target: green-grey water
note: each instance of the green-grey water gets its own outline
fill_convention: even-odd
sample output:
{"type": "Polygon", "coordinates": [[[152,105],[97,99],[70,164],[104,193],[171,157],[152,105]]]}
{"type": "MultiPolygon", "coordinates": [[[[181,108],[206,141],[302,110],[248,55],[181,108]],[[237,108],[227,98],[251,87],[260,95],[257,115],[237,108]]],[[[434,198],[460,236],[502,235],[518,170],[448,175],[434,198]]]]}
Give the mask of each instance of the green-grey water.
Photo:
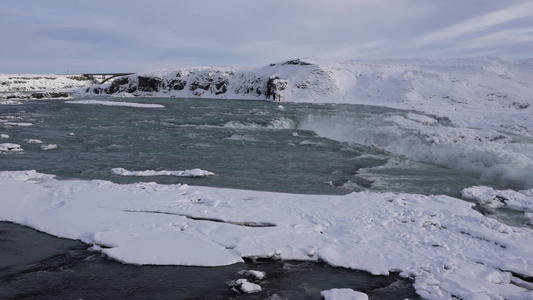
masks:
{"type": "Polygon", "coordinates": [[[10,143],[20,144],[25,152],[2,156],[0,170],[21,170],[32,169],[64,178],[101,179],[122,183],[148,180],[163,183],[177,183],[294,193],[343,194],[364,189],[427,194],[447,194],[458,197],[460,189],[482,183],[478,178],[441,166],[415,162],[403,157],[397,157],[373,147],[339,142],[321,137],[311,131],[299,129],[301,120],[316,114],[334,116],[348,110],[357,117],[379,120],[398,114],[406,114],[405,111],[369,106],[291,104],[285,102],[282,107],[273,102],[193,99],[149,99],[135,98],[135,103],[161,103],[165,108],[143,108],[77,104],[54,100],[26,102],[22,105],[0,107],[2,113],[0,118],[12,122],[30,122],[32,126],[6,128],[10,143]],[[181,170],[198,168],[214,172],[216,176],[200,179],[177,177],[157,177],[143,178],[120,177],[111,173],[111,169],[118,167],[134,171],[153,170],[181,170]],[[31,139],[38,139],[44,143],[57,145],[57,149],[45,151],[41,149],[42,144],[26,143],[31,139]],[[372,167],[371,177],[361,177],[358,171],[372,167]],[[379,184],[373,184],[376,178],[380,179],[379,184]]]}

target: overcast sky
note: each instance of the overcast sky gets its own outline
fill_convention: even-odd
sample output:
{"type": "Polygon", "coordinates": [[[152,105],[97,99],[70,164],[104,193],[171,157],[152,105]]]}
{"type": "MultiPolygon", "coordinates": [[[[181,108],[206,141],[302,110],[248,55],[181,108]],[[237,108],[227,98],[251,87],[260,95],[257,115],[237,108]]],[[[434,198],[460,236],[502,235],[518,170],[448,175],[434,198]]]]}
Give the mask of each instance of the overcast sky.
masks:
{"type": "Polygon", "coordinates": [[[190,66],[231,65],[260,66],[289,59],[309,57],[333,60],[403,58],[447,58],[480,56],[533,57],[533,1],[477,0],[226,0],[199,0],[191,1],[169,0],[49,0],[43,1],[2,1],[0,8],[0,73],[47,73],[134,72],[190,66]]]}

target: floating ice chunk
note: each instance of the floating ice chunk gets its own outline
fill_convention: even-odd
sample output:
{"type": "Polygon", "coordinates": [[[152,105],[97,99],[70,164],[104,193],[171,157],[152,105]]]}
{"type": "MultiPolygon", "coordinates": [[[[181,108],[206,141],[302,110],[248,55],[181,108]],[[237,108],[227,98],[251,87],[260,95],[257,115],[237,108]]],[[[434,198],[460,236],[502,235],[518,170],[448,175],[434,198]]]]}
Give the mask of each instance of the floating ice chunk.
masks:
{"type": "Polygon", "coordinates": [[[10,127],[25,127],[34,125],[32,123],[24,122],[9,122],[5,124],[10,127]]]}
{"type": "Polygon", "coordinates": [[[1,144],[0,145],[0,153],[7,152],[18,152],[23,151],[23,150],[20,145],[12,143],[3,143],[1,144]]]}
{"type": "Polygon", "coordinates": [[[0,139],[8,139],[9,137],[9,135],[5,134],[0,134],[0,139]]]}
{"type": "Polygon", "coordinates": [[[29,144],[42,144],[43,142],[43,141],[36,139],[26,139],[23,141],[29,144]]]}
{"type": "Polygon", "coordinates": [[[242,270],[244,271],[240,271],[239,274],[249,276],[251,276],[259,280],[261,280],[265,278],[266,274],[265,272],[253,270],[242,270]]]}
{"type": "Polygon", "coordinates": [[[334,289],[323,291],[321,292],[321,296],[326,300],[368,300],[368,295],[364,293],[355,291],[351,289],[345,288],[341,288],[343,289],[334,289]]]}
{"type": "Polygon", "coordinates": [[[126,176],[167,176],[190,177],[204,177],[216,175],[212,172],[208,171],[197,168],[183,171],[167,171],[163,170],[159,171],[152,170],[138,171],[130,171],[126,169],[122,168],[112,168],[111,173],[115,175],[126,176]]]}
{"type": "Polygon", "coordinates": [[[461,192],[462,197],[472,200],[476,200],[479,204],[495,208],[504,207],[511,209],[527,212],[533,212],[533,189],[521,191],[505,190],[494,190],[492,187],[478,186],[463,189],[461,192]]]}
{"type": "Polygon", "coordinates": [[[56,149],[58,148],[56,144],[50,144],[46,145],[42,145],[41,148],[43,150],[51,150],[56,149]]]}
{"type": "Polygon", "coordinates": [[[235,282],[238,284],[240,284],[240,289],[244,292],[248,294],[259,292],[262,290],[261,286],[257,284],[249,282],[245,279],[239,279],[235,282]]]}
{"type": "Polygon", "coordinates": [[[116,106],[128,107],[145,108],[164,108],[164,106],[159,104],[146,104],[142,103],[126,102],[113,101],[91,100],[76,100],[74,101],[66,101],[66,103],[75,104],[90,104],[95,105],[116,106]]]}

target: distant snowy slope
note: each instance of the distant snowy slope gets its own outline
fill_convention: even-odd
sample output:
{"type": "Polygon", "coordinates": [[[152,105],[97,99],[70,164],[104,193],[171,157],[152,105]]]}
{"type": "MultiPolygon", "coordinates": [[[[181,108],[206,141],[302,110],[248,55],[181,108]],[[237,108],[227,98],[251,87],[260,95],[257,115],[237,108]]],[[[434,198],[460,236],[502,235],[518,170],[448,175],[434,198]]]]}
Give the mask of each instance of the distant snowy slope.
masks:
{"type": "Polygon", "coordinates": [[[93,82],[87,78],[80,75],[54,75],[52,74],[48,75],[26,74],[0,74],[0,92],[14,92],[35,91],[39,91],[74,88],[83,87],[93,84],[93,82]]]}
{"type": "Polygon", "coordinates": [[[487,58],[469,58],[441,60],[419,59],[334,62],[314,59],[296,59],[257,68],[231,67],[199,67],[141,73],[117,79],[111,84],[94,86],[82,92],[123,95],[169,97],[191,97],[233,99],[252,99],[296,102],[341,103],[379,105],[403,109],[412,109],[448,117],[456,124],[462,126],[490,125],[526,136],[533,134],[533,71],[533,59],[487,58]]]}

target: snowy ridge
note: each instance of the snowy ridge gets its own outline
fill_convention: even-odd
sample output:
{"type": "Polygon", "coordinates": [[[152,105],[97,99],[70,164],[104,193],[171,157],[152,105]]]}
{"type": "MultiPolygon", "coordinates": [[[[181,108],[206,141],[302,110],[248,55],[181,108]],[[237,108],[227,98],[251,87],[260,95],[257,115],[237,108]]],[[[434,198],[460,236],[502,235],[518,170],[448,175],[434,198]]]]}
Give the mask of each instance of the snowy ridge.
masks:
{"type": "Polygon", "coordinates": [[[90,181],[56,180],[51,176],[31,171],[0,172],[0,189],[4,198],[0,203],[0,219],[27,225],[56,236],[82,240],[110,257],[127,263],[140,264],[218,266],[241,262],[243,257],[266,257],[303,260],[322,260],[331,265],[369,271],[373,274],[387,274],[392,271],[400,271],[402,276],[412,276],[418,294],[428,299],[531,299],[533,288],[531,283],[524,280],[533,277],[533,257],[531,253],[533,230],[526,228],[509,226],[481,214],[470,207],[474,204],[446,196],[429,196],[406,194],[358,192],[343,196],[303,195],[149,183],[122,185],[100,180],[90,181]]]}
{"type": "Polygon", "coordinates": [[[20,92],[39,91],[74,88],[88,86],[94,83],[90,80],[80,75],[61,75],[49,74],[45,75],[33,74],[0,74],[0,92],[20,92]]]}
{"type": "Polygon", "coordinates": [[[378,105],[404,109],[412,109],[448,117],[459,126],[476,126],[480,124],[530,137],[533,135],[533,122],[530,117],[533,113],[533,59],[487,58],[466,58],[462,59],[436,60],[424,59],[333,62],[315,59],[296,59],[257,68],[233,67],[211,67],[183,68],[175,70],[161,70],[122,77],[109,84],[93,86],[80,92],[113,94],[119,96],[195,97],[227,99],[250,99],[298,102],[339,103],[378,105]]]}

